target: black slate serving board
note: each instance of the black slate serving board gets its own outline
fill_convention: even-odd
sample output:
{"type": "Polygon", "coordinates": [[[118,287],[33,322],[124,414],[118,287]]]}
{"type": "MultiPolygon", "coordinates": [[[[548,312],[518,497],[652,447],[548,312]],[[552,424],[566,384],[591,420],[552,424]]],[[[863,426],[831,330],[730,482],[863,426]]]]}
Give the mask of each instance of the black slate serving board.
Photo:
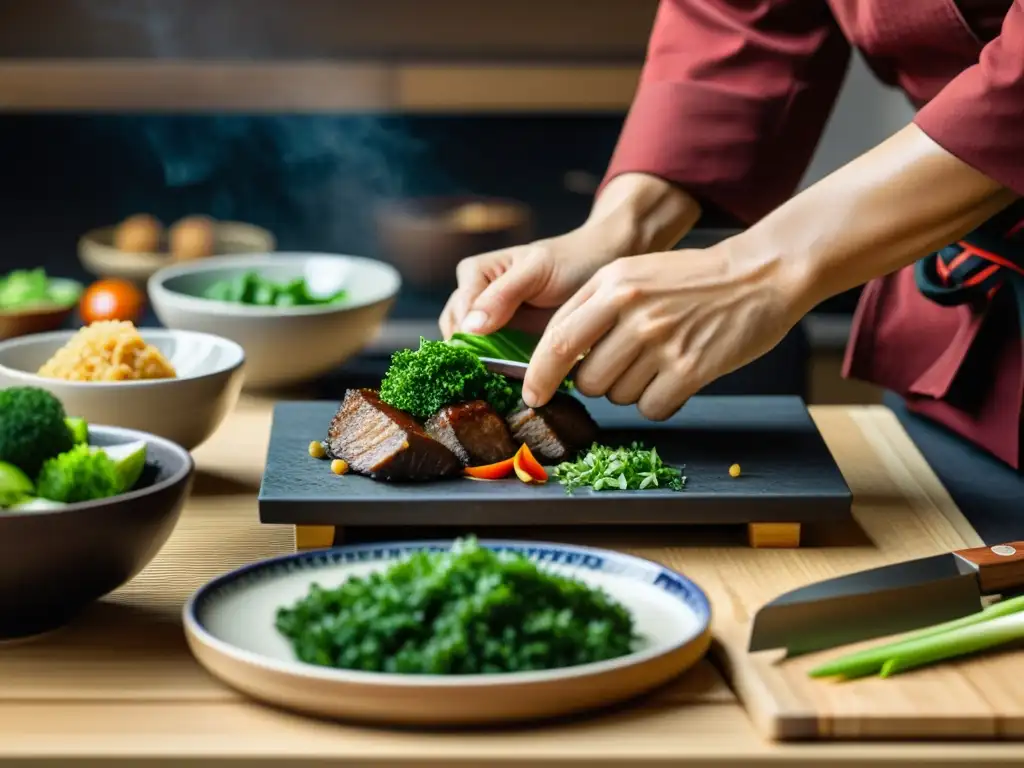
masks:
{"type": "Polygon", "coordinates": [[[310,525],[365,526],[409,525],[468,526],[647,524],[815,523],[850,517],[852,494],[800,397],[775,396],[697,396],[669,421],[658,423],[645,422],[633,406],[616,406],[606,401],[582,398],[602,430],[600,442],[615,445],[638,440],[657,449],[667,463],[685,466],[686,484],[684,490],[604,491],[576,490],[571,496],[552,478],[546,485],[527,485],[514,478],[486,483],[462,478],[424,483],[389,484],[353,474],[334,476],[328,462],[311,458],[307,451],[311,440],[323,439],[338,402],[280,402],[275,407],[267,461],[259,495],[259,515],[263,523],[310,525]],[[736,462],[742,466],[742,476],[733,479],[727,469],[736,462]]]}

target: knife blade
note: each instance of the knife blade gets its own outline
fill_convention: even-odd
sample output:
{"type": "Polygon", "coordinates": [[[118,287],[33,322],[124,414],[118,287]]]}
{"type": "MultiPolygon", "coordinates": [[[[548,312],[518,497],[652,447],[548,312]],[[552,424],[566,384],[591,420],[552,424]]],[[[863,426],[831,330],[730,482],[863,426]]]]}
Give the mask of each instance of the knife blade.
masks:
{"type": "Polygon", "coordinates": [[[959,618],[981,610],[983,597],[1024,587],[1024,540],[988,547],[970,548],[866,570],[814,583],[783,594],[763,606],[754,617],[748,648],[750,652],[782,648],[793,656],[869,639],[908,631],[959,618]]]}
{"type": "MultiPolygon", "coordinates": [[[[487,357],[480,357],[479,359],[489,371],[500,374],[512,379],[520,381],[524,380],[528,367],[528,363],[504,360],[487,357]]],[[[572,380],[579,366],[579,362],[577,362],[565,377],[572,380]]]]}

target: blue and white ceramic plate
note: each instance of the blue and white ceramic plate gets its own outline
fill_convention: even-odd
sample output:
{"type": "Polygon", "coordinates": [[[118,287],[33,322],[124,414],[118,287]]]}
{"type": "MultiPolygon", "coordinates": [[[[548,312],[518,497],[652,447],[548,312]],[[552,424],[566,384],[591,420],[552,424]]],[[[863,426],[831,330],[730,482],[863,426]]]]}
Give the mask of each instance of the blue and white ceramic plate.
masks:
{"type": "Polygon", "coordinates": [[[451,547],[452,541],[425,541],[343,547],[299,553],[254,563],[214,579],[195,593],[184,608],[184,624],[190,648],[201,664],[230,686],[264,702],[318,716],[384,723],[431,725],[479,724],[550,717],[608,705],[630,698],[671,680],[702,658],[710,643],[710,606],[704,591],[680,574],[648,560],[606,550],[558,544],[481,539],[481,546],[524,554],[544,568],[602,588],[632,612],[642,642],[631,655],[603,662],[549,671],[467,676],[402,675],[331,669],[303,663],[295,658],[290,645],[274,626],[277,609],[304,597],[313,581],[328,589],[351,578],[384,569],[396,560],[422,550],[444,551],[451,547]]]}

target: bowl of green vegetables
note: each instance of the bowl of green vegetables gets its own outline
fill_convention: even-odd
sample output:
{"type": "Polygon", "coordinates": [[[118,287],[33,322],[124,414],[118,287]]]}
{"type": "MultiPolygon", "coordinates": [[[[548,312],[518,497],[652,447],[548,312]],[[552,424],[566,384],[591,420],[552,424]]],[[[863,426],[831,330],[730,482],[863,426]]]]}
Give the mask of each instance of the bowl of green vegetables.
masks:
{"type": "Polygon", "coordinates": [[[194,594],[184,608],[183,620],[190,649],[202,665],[229,685],[258,700],[314,716],[386,724],[442,726],[495,724],[561,716],[622,702],[670,681],[700,660],[709,647],[711,611],[705,592],[684,576],[654,562],[616,552],[563,544],[469,538],[452,541],[411,541],[307,551],[254,563],[214,579],[194,594]]]}
{"type": "Polygon", "coordinates": [[[62,327],[74,310],[83,292],[83,285],[73,280],[50,277],[42,268],[27,270],[16,270],[0,277],[0,340],[49,331],[62,327]]]}
{"type": "Polygon", "coordinates": [[[163,438],[142,431],[88,423],[66,411],[62,402],[48,391],[33,387],[0,388],[0,641],[19,639],[51,631],[73,620],[85,607],[129,581],[151,561],[174,529],[192,484],[194,464],[187,450],[163,438]]]}
{"type": "Polygon", "coordinates": [[[397,271],[388,264],[368,258],[330,254],[283,252],[210,258],[168,267],[157,272],[148,281],[149,298],[160,321],[169,328],[212,333],[231,339],[242,346],[247,357],[246,386],[250,388],[280,387],[308,381],[332,370],[365,348],[379,333],[402,283],[397,271]]]}

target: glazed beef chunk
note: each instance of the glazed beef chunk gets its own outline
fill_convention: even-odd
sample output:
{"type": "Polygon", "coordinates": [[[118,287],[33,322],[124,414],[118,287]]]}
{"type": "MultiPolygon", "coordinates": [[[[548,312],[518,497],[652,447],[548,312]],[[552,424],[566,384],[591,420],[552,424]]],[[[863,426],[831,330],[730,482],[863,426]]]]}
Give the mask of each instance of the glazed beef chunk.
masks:
{"type": "Polygon", "coordinates": [[[377,391],[367,389],[348,390],[328,429],[328,451],[331,456],[345,460],[352,471],[380,480],[391,481],[426,481],[460,473],[462,465],[458,457],[444,445],[430,437],[413,417],[380,401],[377,391]]]}
{"type": "Polygon", "coordinates": [[[513,457],[517,448],[505,420],[485,401],[471,401],[446,406],[425,422],[426,433],[447,447],[467,466],[477,466],[495,463],[513,457]]]}
{"type": "Polygon", "coordinates": [[[560,391],[548,404],[536,409],[527,407],[522,403],[507,419],[515,441],[526,444],[538,460],[553,463],[569,460],[581,450],[590,446],[597,436],[598,427],[581,401],[560,391]]]}

